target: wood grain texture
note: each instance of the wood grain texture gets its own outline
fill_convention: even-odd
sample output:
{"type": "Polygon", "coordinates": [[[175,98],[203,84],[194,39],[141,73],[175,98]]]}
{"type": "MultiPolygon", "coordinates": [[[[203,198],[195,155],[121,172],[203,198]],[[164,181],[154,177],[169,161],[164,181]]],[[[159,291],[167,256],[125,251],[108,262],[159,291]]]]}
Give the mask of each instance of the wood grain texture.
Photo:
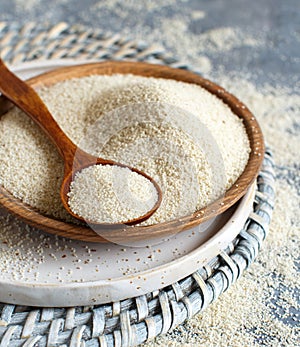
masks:
{"type": "MultiPolygon", "coordinates": [[[[119,242],[123,240],[134,241],[168,236],[193,227],[225,211],[242,197],[257,176],[262,163],[264,151],[264,142],[262,133],[258,123],[254,116],[242,102],[219,86],[197,74],[184,70],[176,69],[164,66],[138,62],[109,62],[95,63],[61,68],[33,78],[27,81],[32,87],[37,88],[48,86],[67,79],[93,75],[109,75],[117,73],[171,79],[199,85],[215,95],[228,105],[237,116],[242,119],[249,139],[251,150],[248,162],[242,174],[222,198],[202,209],[188,216],[182,216],[175,220],[150,226],[137,226],[133,227],[121,226],[101,228],[101,237],[88,226],[81,226],[61,221],[42,215],[35,209],[23,203],[2,187],[0,187],[0,203],[7,209],[29,224],[46,232],[69,238],[91,242],[108,242],[105,238],[106,231],[110,241],[119,242]]],[[[0,100],[0,115],[7,111],[7,104],[0,100]]]]}

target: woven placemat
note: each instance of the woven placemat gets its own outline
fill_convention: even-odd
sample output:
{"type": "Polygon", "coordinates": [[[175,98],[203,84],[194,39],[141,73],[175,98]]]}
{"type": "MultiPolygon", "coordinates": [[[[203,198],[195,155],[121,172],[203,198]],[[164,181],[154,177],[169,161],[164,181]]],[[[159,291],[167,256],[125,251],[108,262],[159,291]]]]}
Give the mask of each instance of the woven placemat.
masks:
{"type": "MultiPolygon", "coordinates": [[[[203,310],[215,300],[234,282],[240,277],[256,257],[267,234],[272,214],[275,195],[274,190],[274,165],[270,151],[267,149],[261,171],[257,179],[257,189],[253,205],[253,209],[238,236],[223,252],[209,261],[207,265],[178,282],[159,290],[137,297],[109,304],[85,307],[57,308],[42,308],[0,304],[0,346],[75,346],[128,347],[137,345],[172,330],[178,325],[203,310]]],[[[162,47],[124,38],[114,34],[105,33],[80,26],[70,26],[66,23],[60,23],[54,26],[48,25],[37,26],[34,22],[24,25],[0,23],[0,55],[7,63],[16,64],[26,61],[65,58],[103,60],[111,59],[118,60],[136,60],[169,65],[175,67],[196,70],[167,54],[162,47]]]]}

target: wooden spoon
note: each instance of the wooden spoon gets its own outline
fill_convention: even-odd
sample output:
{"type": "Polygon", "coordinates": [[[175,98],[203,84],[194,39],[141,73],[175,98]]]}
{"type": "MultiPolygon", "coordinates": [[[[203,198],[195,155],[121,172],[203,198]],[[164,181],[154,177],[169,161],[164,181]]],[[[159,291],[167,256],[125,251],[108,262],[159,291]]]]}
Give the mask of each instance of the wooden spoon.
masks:
{"type": "Polygon", "coordinates": [[[124,224],[128,225],[132,225],[140,223],[146,220],[153,215],[160,205],[162,200],[162,193],[160,188],[153,178],[152,178],[145,173],[135,168],[109,160],[93,156],[82,150],[73,143],[62,130],[52,116],[48,109],[34,89],[20,79],[8,69],[0,58],[0,92],[14,104],[28,115],[48,136],[53,142],[57,148],[64,162],[64,176],[60,192],[60,196],[64,207],[72,216],[89,224],[101,226],[107,226],[124,224]],[[70,186],[74,178],[75,173],[80,171],[85,168],[90,166],[99,164],[104,165],[115,165],[121,167],[125,167],[147,178],[154,186],[158,194],[158,198],[152,209],[145,214],[137,218],[121,223],[96,223],[85,219],[77,215],[70,208],[68,202],[68,194],[70,190],[70,186]]]}

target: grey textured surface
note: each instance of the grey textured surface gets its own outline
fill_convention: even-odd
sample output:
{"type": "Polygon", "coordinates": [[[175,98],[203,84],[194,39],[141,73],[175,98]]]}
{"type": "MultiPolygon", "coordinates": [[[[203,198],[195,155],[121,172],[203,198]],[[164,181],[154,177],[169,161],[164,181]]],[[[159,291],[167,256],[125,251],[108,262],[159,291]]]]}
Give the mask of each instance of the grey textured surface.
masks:
{"type": "MultiPolygon", "coordinates": [[[[180,40],[171,43],[163,29],[163,23],[167,20],[177,18],[186,24],[188,33],[200,35],[216,28],[231,27],[260,39],[266,43],[257,47],[249,46],[235,47],[225,52],[198,52],[200,54],[205,53],[212,60],[214,68],[217,69],[220,62],[229,71],[245,72],[252,71],[257,84],[266,82],[287,84],[299,88],[299,77],[300,51],[299,45],[300,25],[300,5],[299,0],[266,0],[262,1],[234,0],[227,1],[217,0],[210,1],[186,0],[149,1],[145,0],[138,1],[106,0],[102,1],[92,0],[79,1],[73,0],[50,1],[44,0],[0,0],[0,20],[13,21],[20,23],[25,23],[29,21],[48,21],[52,23],[63,21],[74,24],[78,23],[86,25],[92,28],[100,28],[107,31],[123,33],[134,38],[141,38],[149,42],[159,41],[174,54],[179,56],[188,55],[184,47],[180,47],[180,40]],[[191,15],[196,11],[203,11],[205,14],[204,18],[196,18],[191,15]],[[159,30],[159,37],[155,37],[154,29],[159,30]]],[[[193,63],[197,63],[197,57],[192,53],[189,58],[193,63]]]]}

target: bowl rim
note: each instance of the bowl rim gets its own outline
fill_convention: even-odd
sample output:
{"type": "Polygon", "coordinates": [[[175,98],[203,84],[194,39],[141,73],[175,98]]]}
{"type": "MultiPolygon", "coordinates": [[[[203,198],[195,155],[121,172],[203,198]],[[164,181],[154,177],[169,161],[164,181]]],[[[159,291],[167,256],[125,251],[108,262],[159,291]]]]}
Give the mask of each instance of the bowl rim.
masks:
{"type": "MultiPolygon", "coordinates": [[[[194,72],[183,69],[174,68],[167,66],[142,62],[116,61],[105,61],[61,67],[41,74],[27,80],[30,85],[37,89],[44,86],[49,86],[64,80],[92,75],[132,74],[142,76],[170,79],[199,85],[226,103],[235,115],[242,119],[250,144],[251,150],[247,164],[243,172],[230,188],[225,192],[224,196],[205,207],[191,214],[170,221],[147,226],[121,226],[111,227],[107,226],[101,229],[101,236],[87,226],[70,223],[42,214],[35,208],[21,201],[0,185],[0,204],[7,210],[30,225],[49,233],[68,238],[90,242],[119,242],[123,239],[136,241],[148,238],[167,237],[176,233],[196,226],[217,215],[222,213],[243,197],[257,176],[263,161],[264,147],[263,134],[257,121],[248,108],[233,95],[220,86],[194,72]],[[105,238],[105,233],[108,233],[108,239],[105,238]]],[[[10,109],[12,105],[1,95],[0,100],[0,117],[10,109]]]]}

